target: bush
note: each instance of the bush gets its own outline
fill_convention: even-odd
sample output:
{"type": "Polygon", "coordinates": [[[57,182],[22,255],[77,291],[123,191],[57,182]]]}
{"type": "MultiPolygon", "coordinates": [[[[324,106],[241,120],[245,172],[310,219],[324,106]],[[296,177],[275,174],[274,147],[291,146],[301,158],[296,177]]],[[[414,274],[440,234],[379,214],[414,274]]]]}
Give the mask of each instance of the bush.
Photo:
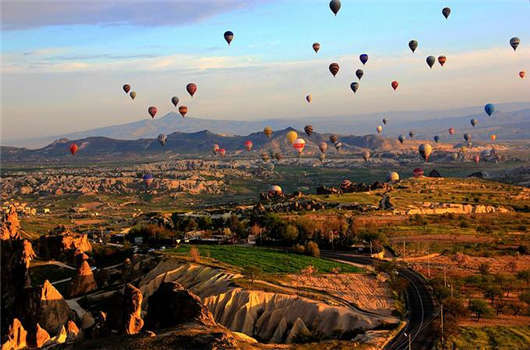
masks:
{"type": "Polygon", "coordinates": [[[300,254],[305,254],[305,248],[304,246],[300,244],[297,244],[293,246],[293,252],[300,254]]]}
{"type": "Polygon", "coordinates": [[[469,304],[469,310],[473,313],[475,314],[476,320],[478,322],[482,316],[487,317],[492,315],[493,313],[492,309],[489,306],[485,301],[478,299],[472,299],[469,304]]]}
{"type": "Polygon", "coordinates": [[[284,232],[283,233],[283,238],[284,240],[292,242],[296,240],[298,236],[298,229],[295,225],[291,224],[288,224],[284,232]]]}
{"type": "Polygon", "coordinates": [[[314,241],[309,241],[306,245],[305,249],[307,254],[314,257],[320,257],[320,251],[317,243],[313,242],[314,241]]]}

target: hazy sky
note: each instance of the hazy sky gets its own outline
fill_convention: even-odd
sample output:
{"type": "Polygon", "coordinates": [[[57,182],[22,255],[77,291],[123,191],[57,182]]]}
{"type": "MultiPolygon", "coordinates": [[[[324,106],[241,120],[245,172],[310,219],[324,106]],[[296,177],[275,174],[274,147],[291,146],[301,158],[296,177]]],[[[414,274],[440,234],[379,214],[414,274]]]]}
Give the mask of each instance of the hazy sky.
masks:
{"type": "Polygon", "coordinates": [[[359,113],[400,110],[443,109],[503,102],[530,101],[530,79],[521,80],[517,75],[520,70],[530,71],[530,2],[526,0],[456,0],[452,1],[398,0],[342,0],[342,8],[336,17],[330,12],[327,0],[189,0],[185,1],[129,0],[100,1],[30,0],[2,0],[2,137],[11,139],[52,135],[123,123],[148,118],[147,107],[153,105],[159,108],[159,118],[173,109],[169,99],[176,94],[189,108],[189,117],[242,120],[283,117],[354,115],[359,113]],[[447,55],[447,62],[443,68],[437,64],[431,71],[424,61],[428,55],[447,55]],[[357,68],[363,68],[365,72],[356,95],[349,88],[357,68]],[[120,89],[124,83],[130,83],[138,95],[133,103],[120,89]],[[198,91],[192,100],[184,90],[187,82],[197,82],[198,91]],[[330,62],[338,62],[342,68],[335,79],[328,71],[330,62]],[[521,45],[514,54],[508,40],[514,36],[521,38],[521,45]],[[222,36],[227,29],[236,35],[229,48],[222,36]],[[410,39],[419,40],[419,47],[414,55],[407,47],[410,39]],[[445,5],[453,11],[447,21],[440,12],[445,5]],[[363,52],[370,56],[368,63],[363,67],[358,57],[363,52]],[[399,90],[394,93],[390,85],[392,79],[400,82],[399,90]],[[311,46],[317,40],[322,46],[316,55],[311,46]],[[308,105],[303,98],[311,93],[314,101],[308,105]]]}

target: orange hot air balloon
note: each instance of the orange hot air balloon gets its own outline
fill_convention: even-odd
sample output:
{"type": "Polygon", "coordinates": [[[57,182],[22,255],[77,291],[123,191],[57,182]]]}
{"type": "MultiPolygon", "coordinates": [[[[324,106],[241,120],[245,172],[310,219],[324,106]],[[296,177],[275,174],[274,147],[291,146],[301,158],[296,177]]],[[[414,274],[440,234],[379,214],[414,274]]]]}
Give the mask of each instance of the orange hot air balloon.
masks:
{"type": "Polygon", "coordinates": [[[186,87],[187,92],[193,97],[195,93],[197,90],[197,85],[194,83],[188,83],[186,87]]]}
{"type": "Polygon", "coordinates": [[[148,108],[148,112],[152,118],[154,118],[157,112],[157,108],[153,106],[151,106],[148,108]]]}
{"type": "Polygon", "coordinates": [[[72,143],[69,148],[72,155],[75,155],[78,150],[78,146],[74,143],[72,143]]]}
{"type": "Polygon", "coordinates": [[[398,90],[397,89],[399,85],[400,84],[396,81],[392,81],[391,85],[394,90],[398,90]]]}
{"type": "Polygon", "coordinates": [[[496,134],[491,134],[490,137],[491,141],[495,141],[496,139],[496,134]]]}
{"type": "Polygon", "coordinates": [[[318,52],[320,48],[320,43],[316,42],[312,45],[314,51],[316,52],[314,53],[318,53],[318,52]]]}
{"type": "Polygon", "coordinates": [[[178,110],[179,110],[179,113],[183,116],[181,117],[185,117],[188,111],[188,107],[186,106],[180,106],[178,110]]]}
{"type": "Polygon", "coordinates": [[[246,146],[244,147],[248,150],[246,151],[251,151],[252,147],[253,147],[253,143],[249,140],[247,140],[244,145],[246,146]]]}
{"type": "Polygon", "coordinates": [[[520,71],[519,74],[520,78],[523,79],[525,78],[526,74],[526,72],[524,71],[520,71]]]}
{"type": "Polygon", "coordinates": [[[439,64],[442,66],[444,66],[444,65],[446,61],[446,56],[439,56],[438,59],[439,64]]]}

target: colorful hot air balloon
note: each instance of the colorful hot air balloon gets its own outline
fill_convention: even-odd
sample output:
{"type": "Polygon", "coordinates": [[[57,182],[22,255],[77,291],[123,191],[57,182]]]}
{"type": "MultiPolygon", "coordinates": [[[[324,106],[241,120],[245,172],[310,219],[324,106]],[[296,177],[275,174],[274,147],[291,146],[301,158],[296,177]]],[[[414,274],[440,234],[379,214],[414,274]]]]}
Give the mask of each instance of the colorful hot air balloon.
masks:
{"type": "Polygon", "coordinates": [[[224,157],[226,153],[226,150],[223,148],[221,148],[217,150],[218,154],[220,154],[221,157],[224,157]]]}
{"type": "Polygon", "coordinates": [[[253,145],[252,141],[248,140],[244,143],[244,145],[247,150],[247,151],[251,151],[251,150],[253,146],[253,145]]]}
{"type": "Polygon", "coordinates": [[[146,187],[149,187],[152,183],[154,179],[153,175],[151,174],[147,174],[143,175],[143,182],[145,183],[146,187]]]}
{"type": "Polygon", "coordinates": [[[415,134],[413,131],[410,131],[408,135],[409,135],[410,138],[413,138],[415,134]]]}
{"type": "Polygon", "coordinates": [[[273,132],[271,128],[267,126],[267,127],[264,128],[264,134],[268,137],[266,138],[270,138],[271,137],[273,132]]]}
{"type": "Polygon", "coordinates": [[[368,60],[368,55],[366,54],[361,54],[359,57],[361,62],[362,62],[363,65],[365,65],[368,60]]]}
{"type": "Polygon", "coordinates": [[[329,6],[331,10],[334,14],[336,16],[339,11],[341,7],[341,3],[340,0],[331,0],[329,4],[329,6]]]}
{"type": "Polygon", "coordinates": [[[136,96],[136,92],[135,91],[131,91],[129,95],[132,100],[134,100],[136,96]]]}
{"type": "Polygon", "coordinates": [[[480,160],[480,156],[478,154],[473,157],[473,161],[477,164],[479,164],[480,160]]]}
{"type": "Polygon", "coordinates": [[[376,128],[377,133],[380,134],[382,133],[383,129],[384,128],[380,125],[379,124],[376,128]]]}
{"type": "Polygon", "coordinates": [[[519,77],[522,79],[524,79],[526,75],[526,72],[524,71],[520,71],[519,73],[519,77]]]}
{"type": "Polygon", "coordinates": [[[328,145],[326,142],[321,142],[319,145],[319,150],[323,153],[325,153],[327,151],[328,145]]]}
{"type": "Polygon", "coordinates": [[[420,168],[415,168],[413,171],[413,176],[416,178],[422,177],[424,174],[424,170],[420,168]]]}
{"type": "Polygon", "coordinates": [[[311,103],[312,99],[312,97],[309,93],[305,98],[308,103],[311,103]]]}
{"type": "Polygon", "coordinates": [[[355,93],[356,93],[359,87],[359,83],[357,82],[352,82],[350,85],[351,90],[355,93]]]}
{"type": "Polygon", "coordinates": [[[493,104],[489,103],[487,104],[486,104],[484,108],[486,113],[489,115],[487,116],[492,116],[492,115],[495,111],[495,106],[493,104]]]}
{"type": "Polygon", "coordinates": [[[392,81],[391,85],[394,90],[398,90],[397,89],[399,85],[400,84],[396,81],[392,81]]]}
{"type": "Polygon", "coordinates": [[[438,143],[440,138],[440,137],[436,135],[437,136],[433,136],[435,137],[433,138],[436,143],[438,143]]]}
{"type": "Polygon", "coordinates": [[[367,150],[365,150],[362,154],[362,156],[365,162],[366,162],[370,159],[371,155],[369,151],[367,150]]]}
{"type": "Polygon", "coordinates": [[[470,142],[472,138],[471,135],[472,134],[466,133],[464,135],[464,139],[466,142],[470,142]]]}
{"type": "Polygon", "coordinates": [[[474,118],[470,120],[470,124],[474,127],[478,124],[478,120],[474,118]]]}
{"type": "Polygon", "coordinates": [[[401,144],[403,144],[405,139],[403,135],[399,135],[398,139],[401,144]]]}
{"type": "Polygon", "coordinates": [[[148,108],[148,112],[151,117],[154,118],[157,112],[157,108],[153,106],[151,106],[148,108]]]}
{"type": "Polygon", "coordinates": [[[357,77],[360,81],[362,77],[363,77],[364,73],[362,69],[357,69],[355,74],[356,74],[357,77]]]}
{"type": "Polygon", "coordinates": [[[69,148],[70,151],[72,155],[75,155],[76,154],[78,150],[78,146],[74,143],[72,143],[69,148]]]}
{"type": "Polygon", "coordinates": [[[233,39],[234,35],[232,31],[226,31],[224,34],[224,38],[226,42],[227,42],[229,46],[230,44],[233,39]]]}
{"type": "Polygon", "coordinates": [[[415,40],[411,40],[408,45],[409,45],[410,50],[414,53],[418,46],[418,42],[415,40]]]}
{"type": "Polygon", "coordinates": [[[444,65],[446,61],[446,56],[442,56],[444,55],[438,57],[438,61],[441,66],[445,66],[444,65]]]}
{"type": "Polygon", "coordinates": [[[427,144],[421,144],[418,149],[419,152],[422,157],[427,163],[429,160],[429,158],[432,152],[432,147],[430,144],[426,143],[427,144]]]}
{"type": "Polygon", "coordinates": [[[394,183],[398,182],[400,178],[398,173],[396,172],[389,172],[388,176],[387,177],[387,181],[390,182],[394,183]]]}
{"type": "Polygon", "coordinates": [[[277,185],[271,185],[269,188],[268,192],[274,194],[281,195],[283,192],[281,187],[277,185]]]}
{"type": "Polygon", "coordinates": [[[300,154],[302,153],[306,143],[304,139],[300,138],[298,138],[293,142],[293,146],[298,153],[300,154]]]}
{"type": "Polygon", "coordinates": [[[335,143],[338,141],[338,137],[335,135],[331,135],[329,138],[330,142],[334,144],[335,143]]]}
{"type": "Polygon", "coordinates": [[[447,19],[449,16],[451,12],[451,9],[447,7],[446,7],[444,8],[443,8],[442,12],[443,16],[447,19]]]}
{"type": "Polygon", "coordinates": [[[164,134],[159,134],[157,139],[161,146],[164,146],[167,142],[167,136],[164,134]]]}
{"type": "Polygon", "coordinates": [[[126,94],[128,94],[131,88],[129,84],[124,84],[122,88],[126,94]]]}
{"type": "Polygon", "coordinates": [[[433,56],[429,56],[426,58],[426,62],[428,66],[432,69],[433,66],[436,60],[437,59],[433,56]]]}
{"type": "Polygon", "coordinates": [[[188,111],[188,107],[183,105],[181,105],[178,110],[179,110],[179,112],[183,118],[185,117],[188,111]]]}
{"type": "Polygon", "coordinates": [[[310,137],[311,136],[313,132],[313,128],[312,125],[308,125],[304,127],[304,130],[306,134],[310,137]]]}
{"type": "Polygon", "coordinates": [[[179,102],[179,98],[175,96],[174,95],[171,99],[172,104],[176,107],[177,106],[179,102]]]}
{"type": "Polygon", "coordinates": [[[314,51],[316,52],[314,53],[318,53],[318,52],[320,48],[320,43],[316,42],[312,45],[314,51]]]}
{"type": "Polygon", "coordinates": [[[520,39],[518,37],[514,37],[510,39],[510,44],[514,51],[516,50],[520,43],[520,39]]]}
{"type": "Polygon", "coordinates": [[[325,158],[326,160],[326,155],[325,153],[321,153],[319,156],[319,160],[322,162],[324,162],[325,158]]]}
{"type": "Polygon", "coordinates": [[[491,134],[490,137],[491,141],[495,141],[496,139],[496,134],[491,134]]]}
{"type": "Polygon", "coordinates": [[[387,119],[385,118],[384,119],[383,117],[382,122],[385,126],[387,123],[387,119]]]}
{"type": "Polygon", "coordinates": [[[448,133],[451,135],[454,135],[455,133],[455,129],[451,127],[451,128],[448,129],[448,133]]]}
{"type": "Polygon", "coordinates": [[[213,153],[216,154],[217,154],[217,153],[220,148],[221,147],[217,144],[214,144],[213,147],[213,153]]]}
{"type": "Polygon", "coordinates": [[[342,149],[343,145],[343,143],[339,141],[334,144],[334,145],[337,151],[341,151],[339,150],[342,149]]]}
{"type": "Polygon", "coordinates": [[[329,70],[334,77],[336,76],[336,75],[339,71],[340,67],[338,63],[331,63],[329,66],[329,70]]]}
{"type": "Polygon", "coordinates": [[[286,140],[291,144],[292,144],[297,140],[298,136],[298,135],[295,131],[291,130],[286,135],[286,140]]]}
{"type": "Polygon", "coordinates": [[[197,90],[197,85],[194,83],[188,83],[186,87],[187,92],[189,93],[192,98],[197,90]]]}

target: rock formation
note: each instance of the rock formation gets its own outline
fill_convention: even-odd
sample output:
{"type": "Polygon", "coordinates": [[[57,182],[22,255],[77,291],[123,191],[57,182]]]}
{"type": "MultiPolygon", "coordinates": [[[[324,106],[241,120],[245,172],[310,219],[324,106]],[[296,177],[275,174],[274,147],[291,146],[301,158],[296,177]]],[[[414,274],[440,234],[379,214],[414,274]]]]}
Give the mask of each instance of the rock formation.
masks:
{"type": "Polygon", "coordinates": [[[8,212],[3,215],[3,217],[0,235],[0,240],[12,240],[21,238],[20,229],[20,224],[16,210],[15,206],[11,205],[8,212]]]}
{"type": "Polygon", "coordinates": [[[44,329],[37,323],[35,332],[33,340],[33,345],[38,348],[40,348],[50,341],[50,336],[48,332],[44,329]]]}
{"type": "Polygon", "coordinates": [[[73,342],[77,340],[80,335],[80,331],[75,322],[71,320],[69,320],[67,324],[67,330],[66,328],[67,334],[67,341],[69,342],[73,342]]]}
{"type": "Polygon", "coordinates": [[[109,312],[109,322],[111,322],[112,329],[117,329],[119,332],[130,335],[139,333],[143,326],[144,322],[141,316],[141,308],[143,297],[142,292],[131,284],[127,284],[123,290],[123,294],[119,294],[116,296],[111,309],[109,312]]]}
{"type": "Polygon", "coordinates": [[[88,252],[92,250],[92,247],[86,234],[79,234],[73,233],[68,229],[63,226],[59,226],[54,229],[47,235],[39,237],[37,248],[40,256],[46,259],[64,260],[66,258],[70,259],[79,252],[88,252]]]}
{"type": "Polygon", "coordinates": [[[73,278],[69,286],[68,296],[71,298],[85,294],[98,288],[92,271],[87,261],[86,261],[82,261],[77,269],[77,273],[73,278]]]}
{"type": "Polygon", "coordinates": [[[12,323],[9,327],[9,330],[7,335],[7,339],[2,345],[2,350],[17,350],[26,348],[27,344],[27,332],[22,325],[20,321],[16,318],[14,318],[12,323]]]}

